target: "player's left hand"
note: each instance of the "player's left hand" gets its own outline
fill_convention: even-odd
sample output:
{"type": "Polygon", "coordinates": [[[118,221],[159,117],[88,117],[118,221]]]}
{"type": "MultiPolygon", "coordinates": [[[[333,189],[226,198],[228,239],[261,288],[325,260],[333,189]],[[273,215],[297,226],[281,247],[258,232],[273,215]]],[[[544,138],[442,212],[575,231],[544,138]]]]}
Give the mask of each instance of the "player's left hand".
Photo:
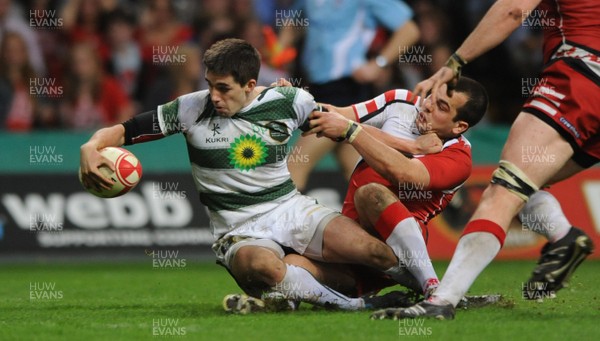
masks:
{"type": "Polygon", "coordinates": [[[319,137],[327,137],[335,141],[339,141],[339,138],[343,138],[348,128],[349,120],[337,112],[329,112],[313,111],[309,117],[310,129],[302,134],[302,136],[307,136],[315,133],[319,137]]]}
{"type": "MultiPolygon", "coordinates": [[[[446,66],[440,68],[436,73],[429,78],[419,82],[413,91],[413,94],[421,97],[421,102],[426,98],[428,93],[431,91],[431,95],[433,103],[437,103],[437,95],[441,87],[445,84],[451,85],[447,87],[447,92],[448,96],[452,96],[452,90],[455,86],[455,84],[458,80],[452,69],[446,66]]],[[[423,103],[419,103],[420,106],[423,103]]]]}
{"type": "Polygon", "coordinates": [[[379,79],[383,70],[383,69],[376,64],[373,60],[372,60],[362,65],[353,72],[352,76],[356,82],[361,83],[371,83],[379,79]]]}
{"type": "Polygon", "coordinates": [[[115,167],[113,163],[99,152],[98,148],[89,142],[81,146],[80,151],[80,158],[81,180],[83,186],[88,189],[92,188],[98,191],[111,189],[114,183],[114,181],[102,173],[99,168],[102,166],[108,167],[113,172],[115,171],[115,167]]]}

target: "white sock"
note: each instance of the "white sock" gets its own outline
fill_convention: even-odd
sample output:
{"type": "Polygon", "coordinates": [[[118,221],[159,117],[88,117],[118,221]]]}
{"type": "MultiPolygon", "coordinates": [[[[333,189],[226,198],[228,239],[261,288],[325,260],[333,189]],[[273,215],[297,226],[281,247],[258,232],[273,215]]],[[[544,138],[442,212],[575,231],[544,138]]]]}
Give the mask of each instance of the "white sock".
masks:
{"type": "Polygon", "coordinates": [[[386,242],[392,249],[400,261],[400,265],[405,267],[412,273],[419,284],[422,291],[424,292],[427,286],[428,280],[433,279],[437,280],[437,276],[431,262],[419,225],[413,217],[405,219],[398,223],[386,241],[386,242]]]}
{"type": "Polygon", "coordinates": [[[501,246],[498,240],[493,234],[485,232],[472,232],[461,237],[449,266],[443,277],[441,282],[431,299],[432,303],[443,304],[451,303],[454,307],[466,293],[477,277],[494,258],[500,250],[501,246]]]}
{"type": "Polygon", "coordinates": [[[294,265],[286,264],[287,269],[283,280],[270,289],[283,293],[286,299],[291,300],[301,301],[322,306],[328,305],[332,305],[338,308],[346,310],[355,310],[364,309],[365,304],[363,298],[350,298],[328,287],[323,285],[314,278],[311,273],[303,268],[294,265]]]}
{"type": "Polygon", "coordinates": [[[563,212],[559,203],[553,195],[548,192],[540,190],[533,194],[519,213],[519,218],[525,227],[532,231],[540,234],[546,237],[549,242],[553,243],[564,237],[569,231],[572,225],[567,219],[563,212]]]}

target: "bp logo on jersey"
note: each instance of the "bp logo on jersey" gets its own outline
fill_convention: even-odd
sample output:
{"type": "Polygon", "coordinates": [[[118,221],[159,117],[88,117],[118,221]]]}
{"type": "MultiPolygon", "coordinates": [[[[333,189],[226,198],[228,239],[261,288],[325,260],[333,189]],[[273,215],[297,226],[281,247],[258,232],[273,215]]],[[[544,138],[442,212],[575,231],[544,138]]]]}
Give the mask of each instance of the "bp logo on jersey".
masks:
{"type": "Polygon", "coordinates": [[[228,157],[231,165],[238,169],[248,171],[261,165],[265,162],[268,152],[267,147],[259,136],[247,134],[246,135],[242,135],[234,140],[230,145],[228,157]]]}

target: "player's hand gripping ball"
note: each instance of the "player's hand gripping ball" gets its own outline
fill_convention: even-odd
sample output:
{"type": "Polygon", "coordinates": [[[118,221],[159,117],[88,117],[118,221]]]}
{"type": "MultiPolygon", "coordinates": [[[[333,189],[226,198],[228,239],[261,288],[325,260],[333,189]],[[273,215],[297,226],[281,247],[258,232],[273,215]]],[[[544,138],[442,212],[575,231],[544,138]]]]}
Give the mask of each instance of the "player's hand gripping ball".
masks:
{"type": "MultiPolygon", "coordinates": [[[[105,157],[109,160],[114,163],[115,172],[111,171],[108,167],[102,165],[99,169],[102,174],[108,178],[112,179],[114,183],[111,189],[102,189],[98,190],[94,188],[86,188],[87,191],[99,197],[106,198],[112,198],[120,196],[128,192],[136,186],[142,177],[142,167],[140,162],[134,154],[125,149],[116,147],[107,147],[100,150],[101,155],[105,157]]],[[[81,170],[79,168],[79,180],[82,181],[81,170]]]]}

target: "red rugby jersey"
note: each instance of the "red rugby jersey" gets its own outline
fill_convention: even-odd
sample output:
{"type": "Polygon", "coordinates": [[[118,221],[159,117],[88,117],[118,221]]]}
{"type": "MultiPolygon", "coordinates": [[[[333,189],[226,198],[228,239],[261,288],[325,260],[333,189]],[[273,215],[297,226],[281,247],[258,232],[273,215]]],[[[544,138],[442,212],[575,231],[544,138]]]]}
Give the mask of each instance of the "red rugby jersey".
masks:
{"type": "MultiPolygon", "coordinates": [[[[444,141],[442,152],[435,154],[413,156],[424,164],[430,176],[430,184],[426,187],[415,184],[392,184],[361,160],[352,174],[343,206],[342,213],[351,218],[357,220],[358,216],[354,203],[354,193],[358,187],[373,182],[384,185],[397,195],[415,218],[425,224],[444,209],[450,201],[455,193],[469,177],[472,169],[471,149],[469,141],[462,136],[444,141]]],[[[373,99],[353,106],[357,120],[362,123],[375,126],[388,133],[401,138],[410,139],[416,139],[419,135],[415,122],[418,111],[416,105],[418,98],[412,99],[412,95],[408,90],[389,90],[373,99]]]]}
{"type": "Polygon", "coordinates": [[[524,21],[525,25],[529,24],[543,29],[544,37],[544,63],[548,63],[559,47],[565,43],[574,46],[581,47],[593,54],[587,58],[590,58],[600,55],[600,6],[596,0],[542,0],[536,9],[530,13],[524,13],[529,15],[524,21]]]}

